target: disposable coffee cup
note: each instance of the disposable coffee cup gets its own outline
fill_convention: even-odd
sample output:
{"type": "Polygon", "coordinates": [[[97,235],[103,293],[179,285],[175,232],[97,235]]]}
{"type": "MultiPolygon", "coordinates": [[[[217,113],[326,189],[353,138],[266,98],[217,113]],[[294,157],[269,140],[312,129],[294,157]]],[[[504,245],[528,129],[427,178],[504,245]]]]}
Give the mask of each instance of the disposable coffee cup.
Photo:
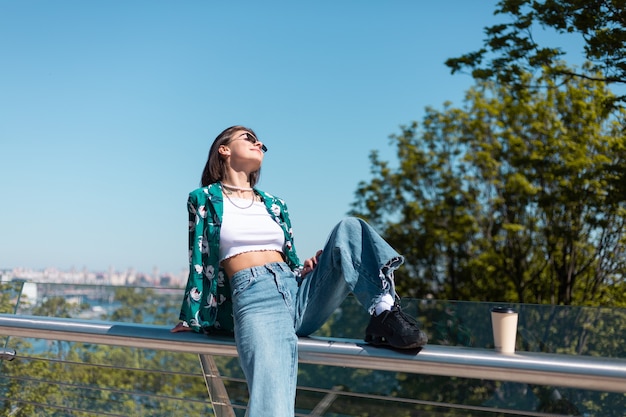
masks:
{"type": "Polygon", "coordinates": [[[507,307],[495,307],[491,309],[491,314],[493,334],[495,350],[501,353],[514,353],[515,351],[517,328],[518,318],[518,314],[514,309],[507,307]]]}

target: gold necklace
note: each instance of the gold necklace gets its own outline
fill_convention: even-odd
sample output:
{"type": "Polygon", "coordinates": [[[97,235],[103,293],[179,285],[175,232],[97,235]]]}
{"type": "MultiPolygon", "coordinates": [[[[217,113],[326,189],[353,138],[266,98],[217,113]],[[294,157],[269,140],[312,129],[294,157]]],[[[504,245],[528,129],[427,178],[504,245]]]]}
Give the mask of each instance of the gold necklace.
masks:
{"type": "Polygon", "coordinates": [[[240,191],[253,191],[253,188],[247,187],[240,187],[227,184],[226,184],[222,182],[223,183],[221,183],[223,187],[231,190],[240,191]]]}
{"type": "Polygon", "coordinates": [[[255,201],[255,195],[253,194],[252,198],[249,205],[245,207],[240,206],[235,203],[234,202],[230,197],[230,194],[232,194],[232,192],[225,192],[224,194],[231,204],[236,207],[243,210],[244,209],[246,209],[251,208],[255,201]]]}

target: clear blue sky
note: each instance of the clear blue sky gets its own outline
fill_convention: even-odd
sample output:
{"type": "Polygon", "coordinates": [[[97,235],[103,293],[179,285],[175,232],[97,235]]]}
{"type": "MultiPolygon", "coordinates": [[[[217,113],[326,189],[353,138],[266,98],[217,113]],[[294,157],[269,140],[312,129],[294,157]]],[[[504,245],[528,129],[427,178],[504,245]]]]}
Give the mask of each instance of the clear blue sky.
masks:
{"type": "Polygon", "coordinates": [[[187,193],[197,187],[211,141],[224,128],[237,123],[252,127],[268,147],[259,187],[285,199],[290,209],[299,255],[304,259],[321,247],[331,227],[349,211],[358,182],[370,178],[368,154],[376,148],[384,159],[395,159],[387,137],[414,120],[421,120],[426,106],[440,108],[446,100],[460,106],[464,92],[474,83],[468,75],[451,75],[444,60],[482,47],[483,27],[502,21],[493,17],[495,0],[418,1],[293,1],[123,0],[0,0],[0,268],[77,268],[151,271],[178,272],[187,267],[187,193]]]}

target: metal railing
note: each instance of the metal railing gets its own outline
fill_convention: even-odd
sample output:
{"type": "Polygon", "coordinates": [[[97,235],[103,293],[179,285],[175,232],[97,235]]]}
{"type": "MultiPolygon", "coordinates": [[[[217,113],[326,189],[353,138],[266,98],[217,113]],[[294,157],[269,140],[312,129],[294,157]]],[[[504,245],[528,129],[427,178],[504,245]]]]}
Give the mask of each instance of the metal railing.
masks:
{"type": "MultiPolygon", "coordinates": [[[[307,364],[469,378],[567,387],[618,393],[626,393],[626,363],[625,359],[526,352],[512,354],[501,354],[489,349],[448,346],[428,345],[420,351],[399,351],[371,346],[356,340],[314,337],[299,339],[299,362],[307,364]]],[[[234,415],[227,405],[228,396],[216,391],[215,379],[220,377],[210,359],[215,356],[237,356],[234,340],[229,337],[209,336],[192,333],[171,333],[167,326],[148,325],[8,314],[0,314],[0,335],[45,339],[190,353],[198,354],[202,362],[209,392],[215,402],[214,407],[218,416],[234,415]]],[[[9,360],[16,352],[6,351],[2,354],[9,360]]],[[[536,413],[522,415],[545,415],[536,413]]]]}

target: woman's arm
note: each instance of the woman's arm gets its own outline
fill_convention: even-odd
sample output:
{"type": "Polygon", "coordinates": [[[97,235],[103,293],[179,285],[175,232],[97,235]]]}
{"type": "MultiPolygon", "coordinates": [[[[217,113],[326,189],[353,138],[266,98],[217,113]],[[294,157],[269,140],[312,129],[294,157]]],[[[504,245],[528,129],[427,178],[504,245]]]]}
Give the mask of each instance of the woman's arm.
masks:
{"type": "Polygon", "coordinates": [[[198,332],[202,332],[199,320],[199,315],[200,305],[204,288],[203,287],[202,247],[207,243],[203,241],[203,236],[204,224],[206,220],[206,207],[199,204],[196,194],[191,193],[187,201],[189,225],[188,241],[189,259],[189,273],[179,317],[180,322],[171,330],[174,332],[192,330],[198,332]]]}
{"type": "Polygon", "coordinates": [[[320,257],[323,252],[322,250],[318,250],[314,256],[305,260],[303,266],[303,267],[300,273],[300,277],[303,278],[315,268],[318,262],[319,257],[320,257]]]}

